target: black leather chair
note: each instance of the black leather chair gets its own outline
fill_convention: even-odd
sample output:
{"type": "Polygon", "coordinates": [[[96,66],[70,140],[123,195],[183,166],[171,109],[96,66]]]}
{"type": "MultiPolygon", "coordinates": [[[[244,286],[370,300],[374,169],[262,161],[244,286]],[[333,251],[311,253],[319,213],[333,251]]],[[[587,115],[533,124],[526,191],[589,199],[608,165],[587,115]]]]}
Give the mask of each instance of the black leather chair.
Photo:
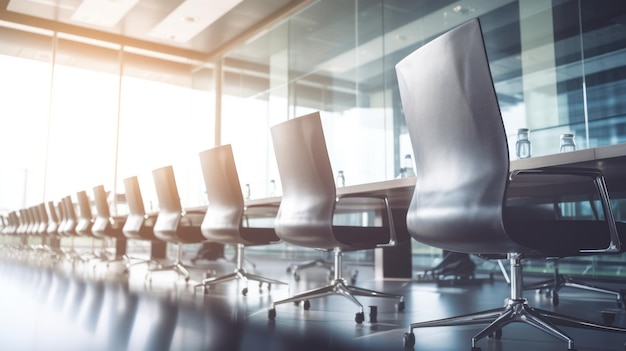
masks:
{"type": "MultiPolygon", "coordinates": [[[[87,191],[80,191],[76,193],[78,212],[76,219],[76,225],[74,229],[76,235],[91,239],[90,240],[91,244],[90,252],[83,252],[75,258],[83,262],[88,262],[92,260],[105,260],[106,257],[95,251],[95,241],[99,239],[92,231],[92,227],[95,219],[91,207],[91,202],[86,192],[87,191]]],[[[95,266],[91,267],[95,269],[95,266]]]]}
{"type": "Polygon", "coordinates": [[[62,256],[62,253],[60,245],[60,235],[58,231],[60,223],[60,216],[58,208],[59,205],[55,205],[54,201],[48,201],[46,204],[48,223],[46,229],[48,240],[48,244],[52,252],[52,259],[57,260],[62,256]]]}
{"type": "Polygon", "coordinates": [[[153,266],[157,266],[160,264],[157,258],[164,258],[165,252],[165,248],[166,242],[160,240],[155,236],[153,228],[157,217],[156,213],[146,214],[144,203],[139,184],[138,176],[132,176],[124,179],[125,197],[128,208],[128,214],[122,230],[128,240],[137,240],[151,243],[150,244],[151,253],[149,258],[139,260],[135,258],[131,258],[127,268],[128,269],[135,265],[142,264],[147,264],[149,269],[153,266]],[[155,251],[163,251],[155,253],[155,251]]]}
{"type": "Polygon", "coordinates": [[[94,236],[101,239],[103,243],[103,250],[107,240],[113,240],[115,250],[113,257],[109,257],[104,249],[102,254],[108,267],[111,263],[118,262],[122,262],[126,263],[127,259],[126,254],[127,241],[122,229],[126,220],[126,216],[112,216],[109,208],[109,204],[107,200],[107,195],[103,185],[93,186],[95,208],[96,212],[91,230],[94,236]]]}
{"type": "Polygon", "coordinates": [[[64,216],[64,220],[59,231],[63,236],[70,238],[70,246],[65,253],[66,256],[70,261],[73,265],[80,260],[80,255],[75,249],[74,240],[78,233],[76,232],[77,222],[78,222],[75,207],[70,194],[62,198],[62,204],[64,216]]]}
{"type": "Polygon", "coordinates": [[[236,249],[236,267],[233,273],[222,276],[205,279],[198,286],[206,287],[227,281],[238,279],[246,284],[241,293],[246,296],[248,290],[248,280],[259,281],[259,289],[265,282],[270,290],[272,284],[286,285],[287,283],[247,272],[243,266],[245,246],[267,245],[281,241],[271,227],[249,227],[247,221],[243,197],[231,145],[224,145],[200,152],[200,160],[209,202],[208,207],[201,226],[202,233],[208,241],[229,245],[234,245],[236,249]]]}
{"type": "Polygon", "coordinates": [[[201,243],[206,240],[202,234],[200,227],[205,211],[191,211],[183,210],[181,204],[177,186],[172,165],[153,170],[153,175],[159,206],[159,212],[153,229],[156,237],[161,240],[178,245],[178,252],[175,262],[169,266],[154,270],[148,272],[147,278],[151,279],[152,273],[163,271],[173,271],[183,276],[186,282],[190,279],[190,274],[188,268],[183,262],[183,245],[201,243]]]}
{"type": "Polygon", "coordinates": [[[626,329],[603,325],[531,307],[522,296],[522,259],[587,255],[622,252],[620,235],[625,229],[624,224],[615,222],[601,171],[590,169],[550,169],[509,172],[509,151],[504,127],[490,73],[479,20],[474,19],[446,33],[415,51],[397,64],[396,69],[403,108],[416,161],[416,186],[407,215],[408,231],[416,241],[447,250],[476,254],[488,258],[509,258],[511,273],[510,296],[503,307],[462,316],[412,323],[404,337],[405,347],[411,347],[416,343],[414,329],[424,327],[487,324],[471,341],[472,350],[480,350],[476,342],[487,336],[501,337],[503,327],[513,322],[526,323],[566,342],[568,350],[574,350],[574,341],[556,326],[560,325],[624,333],[626,329]],[[530,211],[528,215],[521,214],[534,202],[553,203],[555,197],[568,195],[571,192],[583,192],[586,197],[593,193],[602,205],[605,220],[583,220],[575,218],[548,220],[535,218],[530,211]]]}
{"type": "Polygon", "coordinates": [[[78,212],[77,220],[75,230],[77,234],[86,237],[94,237],[91,229],[94,219],[93,214],[91,210],[91,205],[90,200],[87,195],[85,191],[79,191],[76,195],[77,198],[78,212]]]}
{"type": "Polygon", "coordinates": [[[401,311],[405,308],[403,296],[375,291],[349,285],[342,276],[342,254],[346,251],[364,250],[396,245],[396,237],[390,208],[386,198],[380,198],[381,209],[386,217],[386,226],[364,226],[334,225],[333,220],[338,201],[343,199],[336,194],[335,181],[329,158],[319,112],[286,121],[272,127],[271,131],[275,154],[282,184],[283,195],[275,223],[275,230],[278,237],[284,241],[298,246],[332,251],[334,255],[334,276],[329,285],[298,294],[272,303],[267,316],[272,320],[276,317],[276,305],[292,302],[304,301],[304,309],[310,309],[309,299],[333,295],[342,295],[358,306],[359,310],[355,316],[355,320],[359,325],[364,319],[363,306],[355,296],[380,297],[398,299],[397,309],[401,311]]]}

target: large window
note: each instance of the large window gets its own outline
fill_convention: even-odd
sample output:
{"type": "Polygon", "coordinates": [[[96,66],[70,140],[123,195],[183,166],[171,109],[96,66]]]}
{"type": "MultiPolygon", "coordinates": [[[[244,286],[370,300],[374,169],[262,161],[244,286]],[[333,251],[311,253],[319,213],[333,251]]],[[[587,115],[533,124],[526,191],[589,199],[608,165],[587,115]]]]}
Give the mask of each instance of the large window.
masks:
{"type": "MultiPolygon", "coordinates": [[[[6,211],[104,184],[107,190],[122,192],[122,178],[139,174],[147,208],[156,209],[151,170],[168,164],[174,165],[184,207],[206,204],[197,153],[216,144],[232,143],[242,185],[249,184],[252,197],[264,197],[281,191],[269,130],[276,123],[314,111],[321,112],[334,172],[344,172],[346,185],[390,179],[400,176],[405,156],[412,153],[397,88],[395,64],[411,52],[438,35],[473,18],[480,17],[492,73],[509,141],[510,157],[515,158],[514,147],[517,128],[529,128],[533,157],[559,152],[559,136],[573,132],[578,149],[620,143],[626,141],[626,46],[626,2],[619,0],[596,1],[590,0],[475,0],[471,1],[361,0],[319,0],[212,62],[192,62],[113,44],[90,42],[56,33],[9,28],[0,23],[0,73],[3,166],[0,170],[0,208],[6,211]],[[31,47],[29,53],[12,49],[27,42],[31,47]]],[[[432,261],[433,249],[415,244],[415,253],[432,261]]]]}
{"type": "MultiPolygon", "coordinates": [[[[622,58],[626,32],[626,3],[616,0],[603,2],[601,6],[590,0],[487,1],[337,0],[319,0],[267,33],[227,54],[224,60],[224,104],[222,130],[223,142],[233,142],[245,183],[251,183],[253,196],[266,196],[271,190],[268,184],[277,177],[268,129],[278,122],[314,111],[321,111],[333,168],[344,172],[347,185],[395,178],[399,176],[404,156],[412,153],[397,89],[395,64],[407,55],[433,38],[474,17],[481,19],[491,69],[508,137],[511,158],[515,158],[514,148],[517,128],[529,128],[533,157],[559,152],[560,134],[573,132],[578,149],[623,142],[626,138],[623,122],[626,111],[622,92],[626,73],[626,61],[622,58]]],[[[415,262],[420,265],[430,264],[440,251],[414,243],[415,262]]]]}
{"type": "Polygon", "coordinates": [[[0,209],[4,212],[32,206],[45,201],[57,201],[67,194],[75,198],[76,192],[85,190],[92,197],[92,187],[103,184],[107,191],[123,193],[123,177],[139,175],[147,209],[157,210],[157,206],[151,170],[168,165],[174,165],[183,205],[188,207],[206,205],[197,153],[214,145],[214,97],[213,68],[180,58],[162,58],[153,53],[143,52],[113,44],[74,37],[65,34],[0,27],[0,39],[5,44],[0,54],[1,132],[0,145],[4,151],[3,165],[0,169],[0,209]],[[12,45],[22,48],[25,42],[32,43],[32,47],[20,57],[12,56],[12,45]]]}

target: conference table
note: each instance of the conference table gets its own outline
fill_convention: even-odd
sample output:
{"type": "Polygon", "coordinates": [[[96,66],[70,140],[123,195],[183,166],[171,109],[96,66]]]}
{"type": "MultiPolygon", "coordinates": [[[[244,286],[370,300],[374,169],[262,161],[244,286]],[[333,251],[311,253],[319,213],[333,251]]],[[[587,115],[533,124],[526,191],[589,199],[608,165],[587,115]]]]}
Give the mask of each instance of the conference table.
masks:
{"type": "MultiPolygon", "coordinates": [[[[369,199],[368,196],[386,196],[394,213],[394,222],[400,243],[394,248],[384,248],[381,254],[376,255],[376,266],[382,273],[377,272],[377,276],[397,278],[410,278],[412,274],[410,270],[411,264],[411,240],[406,229],[406,214],[414,189],[416,177],[409,177],[347,186],[337,188],[337,196],[344,199],[338,202],[338,211],[352,211],[381,209],[381,201],[369,199]]],[[[626,190],[626,144],[611,145],[510,161],[510,171],[537,169],[582,168],[597,169],[603,172],[610,195],[623,197],[622,193],[626,190]]],[[[245,200],[248,216],[272,216],[276,214],[281,200],[280,196],[245,200]]],[[[548,182],[543,190],[547,199],[550,191],[560,194],[566,193],[568,188],[580,191],[579,179],[566,184],[555,184],[548,182]]],[[[515,185],[514,191],[521,196],[527,191],[523,181],[515,185]]],[[[541,189],[534,182],[533,189],[541,189]]]]}
{"type": "MultiPolygon", "coordinates": [[[[622,190],[626,188],[626,173],[626,143],[553,154],[510,161],[510,171],[534,169],[583,168],[598,169],[603,173],[610,188],[622,190]]],[[[360,195],[367,196],[387,196],[392,207],[400,209],[407,209],[414,190],[416,177],[408,177],[347,186],[337,188],[337,197],[348,196],[352,197],[360,195]]],[[[280,196],[269,197],[246,200],[245,205],[254,213],[263,214],[261,213],[275,214],[281,200],[280,196]]],[[[358,208],[358,205],[367,205],[372,203],[362,199],[352,198],[342,205],[347,210],[358,208]]]]}

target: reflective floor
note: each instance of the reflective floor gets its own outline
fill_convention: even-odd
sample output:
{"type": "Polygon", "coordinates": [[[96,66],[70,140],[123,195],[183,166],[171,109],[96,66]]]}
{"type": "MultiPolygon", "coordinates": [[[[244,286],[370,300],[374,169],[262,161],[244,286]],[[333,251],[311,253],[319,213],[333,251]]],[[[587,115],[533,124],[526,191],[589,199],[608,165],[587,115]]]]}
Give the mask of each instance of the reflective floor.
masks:
{"type": "MultiPolygon", "coordinates": [[[[290,283],[258,289],[258,284],[251,281],[246,295],[241,294],[245,284],[237,281],[226,282],[206,291],[193,286],[206,275],[229,273],[234,270],[234,264],[227,260],[204,262],[192,271],[189,283],[168,272],[152,274],[152,283],[145,279],[146,265],[131,267],[129,275],[120,274],[124,267],[118,263],[107,265],[96,260],[72,265],[63,260],[52,269],[44,259],[34,262],[4,257],[0,263],[0,349],[5,350],[403,350],[403,334],[407,331],[409,323],[500,307],[509,293],[509,287],[501,277],[477,281],[472,284],[441,285],[434,282],[395,280],[375,280],[372,267],[347,265],[346,272],[358,270],[356,282],[359,286],[404,295],[406,306],[403,312],[396,312],[395,301],[376,298],[360,298],[365,310],[365,322],[356,324],[354,318],[358,308],[342,296],[335,296],[311,300],[311,308],[305,312],[303,305],[285,304],[276,306],[276,319],[271,323],[268,318],[268,306],[273,301],[326,283],[327,275],[320,267],[301,272],[301,278],[298,282],[285,270],[290,261],[278,261],[249,255],[256,268],[248,264],[248,270],[290,283]],[[369,306],[377,306],[377,314],[373,322],[369,306]]],[[[626,315],[611,296],[565,288],[560,293],[559,306],[552,306],[550,299],[534,291],[524,292],[530,305],[597,322],[603,322],[602,313],[616,316],[613,325],[626,326],[626,315]]],[[[477,344],[482,350],[525,351],[567,350],[567,344],[525,324],[515,323],[504,329],[502,339],[482,339],[477,344]]],[[[427,328],[415,330],[415,350],[471,350],[470,339],[483,328],[479,325],[472,326],[427,328]]],[[[623,350],[626,335],[563,327],[564,331],[574,338],[577,350],[623,350]]]]}

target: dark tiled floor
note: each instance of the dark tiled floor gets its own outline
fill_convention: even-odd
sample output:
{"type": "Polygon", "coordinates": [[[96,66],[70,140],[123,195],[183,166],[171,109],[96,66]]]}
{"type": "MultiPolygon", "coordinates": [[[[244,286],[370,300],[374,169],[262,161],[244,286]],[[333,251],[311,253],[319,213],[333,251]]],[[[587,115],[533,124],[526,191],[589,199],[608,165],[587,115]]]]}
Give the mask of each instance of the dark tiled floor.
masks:
{"type": "MultiPolygon", "coordinates": [[[[440,286],[432,282],[389,280],[374,280],[372,267],[358,267],[357,286],[404,294],[406,303],[405,312],[395,312],[395,301],[372,298],[362,298],[367,321],[359,325],[354,322],[356,307],[342,297],[336,296],[311,301],[311,308],[308,312],[293,304],[278,305],[275,323],[268,320],[267,309],[272,300],[317,286],[325,281],[326,275],[320,268],[304,271],[298,283],[286,271],[287,261],[272,261],[259,257],[250,257],[256,264],[258,273],[289,282],[289,286],[273,286],[270,292],[257,289],[256,283],[251,283],[246,297],[241,294],[242,284],[234,281],[217,286],[204,294],[201,289],[193,290],[194,281],[200,280],[205,269],[228,274],[234,267],[229,261],[209,262],[201,270],[193,271],[192,281],[187,284],[168,273],[155,275],[151,287],[143,280],[145,269],[138,265],[130,272],[130,284],[116,278],[115,267],[110,267],[108,276],[103,275],[105,265],[76,267],[73,274],[68,264],[61,265],[54,270],[4,259],[0,264],[0,278],[3,282],[0,291],[0,349],[5,350],[373,350],[403,350],[402,336],[412,322],[452,316],[502,306],[509,293],[508,285],[496,276],[496,281],[470,285],[440,286]],[[377,323],[369,322],[369,305],[378,307],[377,323]]],[[[560,304],[554,308],[546,297],[533,291],[525,293],[531,305],[597,322],[602,322],[601,311],[616,312],[615,326],[626,326],[626,316],[612,297],[564,288],[560,294],[560,304]]],[[[486,339],[478,342],[483,351],[540,351],[567,350],[566,344],[524,324],[516,323],[504,329],[502,340],[486,339]]],[[[415,350],[470,350],[470,338],[480,330],[481,326],[426,328],[415,331],[416,341],[415,350]]],[[[575,339],[577,350],[623,350],[626,335],[622,334],[562,328],[575,339]]]]}

